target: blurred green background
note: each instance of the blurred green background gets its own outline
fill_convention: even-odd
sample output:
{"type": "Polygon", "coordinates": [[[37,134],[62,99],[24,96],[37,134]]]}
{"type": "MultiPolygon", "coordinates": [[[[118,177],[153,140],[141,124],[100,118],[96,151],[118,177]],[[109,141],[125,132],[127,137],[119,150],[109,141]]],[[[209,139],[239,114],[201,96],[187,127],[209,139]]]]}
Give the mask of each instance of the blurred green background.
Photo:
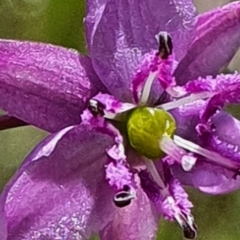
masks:
{"type": "MultiPolygon", "coordinates": [[[[38,41],[47,42],[77,49],[82,52],[85,51],[84,34],[82,23],[82,19],[84,15],[84,0],[23,0],[19,1],[9,0],[0,0],[0,38],[6,38],[32,40],[38,41]]],[[[193,213],[195,217],[199,230],[199,240],[235,240],[240,239],[240,193],[236,192],[230,195],[217,197],[209,196],[204,195],[194,190],[189,190],[190,198],[193,202],[195,206],[193,213]]],[[[33,127],[24,127],[16,129],[10,130],[0,132],[0,187],[1,189],[15,171],[25,156],[47,133],[39,130],[33,127]]],[[[158,240],[177,240],[182,239],[181,232],[177,225],[162,221],[159,229],[158,240]]],[[[238,113],[236,106],[230,108],[234,113],[238,113]]]]}

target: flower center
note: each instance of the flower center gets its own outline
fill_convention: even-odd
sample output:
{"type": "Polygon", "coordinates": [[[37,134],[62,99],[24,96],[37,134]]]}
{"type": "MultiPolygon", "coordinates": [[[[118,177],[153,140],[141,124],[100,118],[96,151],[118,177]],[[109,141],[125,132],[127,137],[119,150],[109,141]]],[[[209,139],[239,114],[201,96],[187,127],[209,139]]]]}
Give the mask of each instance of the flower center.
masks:
{"type": "Polygon", "coordinates": [[[148,158],[153,160],[163,156],[164,152],[161,150],[159,142],[160,142],[163,136],[167,136],[172,137],[174,133],[176,128],[176,124],[174,118],[167,112],[161,109],[154,108],[148,107],[139,107],[132,111],[127,121],[127,126],[126,124],[127,132],[130,144],[133,148],[135,150],[140,154],[148,158]]]}

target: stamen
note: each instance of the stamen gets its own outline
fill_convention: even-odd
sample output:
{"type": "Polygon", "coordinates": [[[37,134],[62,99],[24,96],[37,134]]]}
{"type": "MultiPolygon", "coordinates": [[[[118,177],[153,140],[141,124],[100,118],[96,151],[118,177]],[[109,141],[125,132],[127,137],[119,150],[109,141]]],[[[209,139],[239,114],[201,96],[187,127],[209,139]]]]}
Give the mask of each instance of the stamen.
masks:
{"type": "Polygon", "coordinates": [[[124,188],[124,190],[119,192],[114,196],[113,200],[116,206],[120,208],[128,206],[135,197],[134,194],[131,193],[130,190],[125,190],[124,188]]]}
{"type": "Polygon", "coordinates": [[[171,220],[175,219],[178,223],[182,229],[184,237],[188,239],[192,239],[196,238],[197,234],[197,228],[194,222],[194,218],[192,216],[190,212],[190,209],[193,205],[189,201],[187,197],[187,195],[184,190],[180,187],[175,189],[173,188],[171,189],[171,193],[164,201],[162,205],[162,207],[163,213],[165,218],[171,220]]]}
{"type": "Polygon", "coordinates": [[[194,220],[192,216],[190,215],[186,215],[186,216],[183,214],[176,214],[175,218],[179,224],[182,229],[183,233],[183,236],[187,239],[195,239],[197,235],[197,228],[194,222],[194,220]]]}
{"type": "Polygon", "coordinates": [[[151,174],[153,178],[158,185],[161,189],[161,193],[163,196],[167,196],[168,194],[168,192],[166,188],[165,184],[159,175],[159,174],[155,166],[153,161],[146,158],[144,158],[144,161],[148,170],[151,174]]]}
{"type": "Polygon", "coordinates": [[[173,141],[179,146],[188,150],[192,152],[200,155],[204,157],[210,162],[214,163],[235,171],[239,169],[240,167],[237,163],[234,162],[229,159],[224,157],[217,153],[206,149],[201,147],[198,145],[194,143],[184,139],[176,135],[174,135],[173,141]]]}
{"type": "Polygon", "coordinates": [[[124,118],[124,113],[136,107],[136,105],[135,104],[127,103],[122,103],[115,99],[113,96],[106,94],[99,93],[99,94],[95,96],[90,101],[89,99],[88,109],[93,116],[95,117],[99,116],[104,118],[107,119],[118,121],[122,121],[122,118],[124,118]]]}
{"type": "MultiPolygon", "coordinates": [[[[179,224],[183,231],[184,238],[193,239],[197,236],[197,229],[194,223],[194,220],[191,214],[190,210],[193,206],[191,202],[188,200],[188,196],[182,187],[179,181],[173,178],[170,170],[169,173],[164,172],[169,176],[165,176],[168,178],[166,184],[157,183],[159,178],[158,173],[153,162],[146,159],[146,163],[149,171],[141,171],[139,174],[141,181],[141,185],[143,189],[149,198],[155,205],[164,218],[168,220],[172,221],[176,220],[179,224]],[[159,188],[159,184],[165,187],[163,188],[159,188]]],[[[163,166],[167,168],[167,165],[163,166]]]]}
{"type": "Polygon", "coordinates": [[[157,108],[160,108],[166,110],[164,111],[169,111],[169,110],[177,108],[185,104],[190,103],[197,100],[210,98],[211,97],[215,94],[214,93],[208,92],[201,92],[203,93],[199,93],[193,94],[189,96],[182,98],[178,100],[162,104],[163,105],[158,105],[157,108]]]}
{"type": "Polygon", "coordinates": [[[154,80],[158,73],[156,70],[155,72],[151,72],[146,80],[142,89],[141,99],[140,97],[139,105],[146,105],[147,101],[148,101],[152,85],[154,80]]]}
{"type": "Polygon", "coordinates": [[[166,136],[164,136],[159,143],[159,146],[161,150],[165,153],[173,160],[181,165],[184,171],[189,171],[192,169],[196,162],[197,158],[189,154],[183,149],[178,147],[170,137],[166,136]]]}
{"type": "Polygon", "coordinates": [[[94,99],[91,99],[89,102],[88,110],[95,116],[99,115],[102,116],[104,115],[104,110],[105,106],[100,102],[94,99]]]}

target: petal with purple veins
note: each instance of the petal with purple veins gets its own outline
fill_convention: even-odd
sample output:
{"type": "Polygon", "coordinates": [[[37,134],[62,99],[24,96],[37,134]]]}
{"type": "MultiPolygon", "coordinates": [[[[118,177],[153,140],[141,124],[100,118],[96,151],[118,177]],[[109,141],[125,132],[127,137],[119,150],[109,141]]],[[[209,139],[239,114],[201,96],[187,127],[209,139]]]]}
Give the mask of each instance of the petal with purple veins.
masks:
{"type": "Polygon", "coordinates": [[[49,136],[38,145],[26,159],[13,178],[5,188],[2,194],[3,200],[5,199],[5,209],[8,227],[8,238],[11,239],[62,239],[88,239],[93,232],[96,232],[104,228],[108,222],[112,220],[115,210],[112,203],[113,193],[105,180],[104,164],[108,161],[104,150],[112,145],[112,140],[109,136],[91,131],[85,126],[71,126],[49,136]]]}
{"type": "Polygon", "coordinates": [[[231,115],[224,112],[221,112],[217,114],[212,118],[212,122],[214,126],[216,131],[215,134],[219,137],[224,141],[227,141],[232,144],[240,146],[240,121],[233,117],[231,115]]]}
{"type": "Polygon", "coordinates": [[[195,79],[200,76],[204,77],[208,75],[217,75],[223,66],[224,68],[230,61],[235,54],[240,44],[240,2],[238,1],[219,8],[217,8],[208,12],[198,16],[196,35],[189,48],[188,52],[179,64],[174,74],[178,83],[182,85],[186,83],[187,81],[195,79]]]}
{"type": "Polygon", "coordinates": [[[144,1],[140,1],[136,0],[132,1],[115,1],[111,0],[93,1],[88,0],[87,3],[87,12],[85,20],[88,47],[90,51],[90,55],[93,60],[93,66],[98,75],[107,87],[109,91],[123,101],[131,101],[130,83],[131,85],[131,75],[139,62],[141,56],[153,49],[157,49],[157,43],[154,36],[161,31],[167,31],[173,38],[173,43],[176,47],[177,60],[183,56],[192,35],[195,12],[195,7],[190,0],[181,1],[177,0],[170,2],[166,0],[160,2],[156,0],[144,1]]]}
{"type": "Polygon", "coordinates": [[[0,107],[11,115],[31,124],[51,132],[57,131],[67,126],[79,123],[80,119],[79,115],[85,106],[85,102],[99,91],[102,85],[92,68],[90,58],[81,55],[75,51],[66,49],[48,44],[2,40],[1,39],[0,44],[0,107]]]}

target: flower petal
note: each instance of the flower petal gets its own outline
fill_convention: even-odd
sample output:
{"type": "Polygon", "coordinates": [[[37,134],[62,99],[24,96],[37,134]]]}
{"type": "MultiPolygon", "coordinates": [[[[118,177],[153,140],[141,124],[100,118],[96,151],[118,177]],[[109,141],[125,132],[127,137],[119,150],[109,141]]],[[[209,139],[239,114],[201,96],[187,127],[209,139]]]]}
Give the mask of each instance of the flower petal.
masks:
{"type": "Polygon", "coordinates": [[[210,194],[215,194],[213,195],[222,194],[226,194],[234,191],[239,189],[240,187],[240,178],[238,175],[237,179],[229,179],[222,176],[222,180],[219,183],[214,186],[208,187],[200,186],[199,189],[201,191],[210,194]]]}
{"type": "Polygon", "coordinates": [[[9,239],[20,239],[24,240],[35,239],[88,239],[92,233],[103,229],[112,218],[115,211],[112,202],[113,193],[108,186],[105,180],[104,165],[107,159],[105,149],[112,144],[112,139],[105,135],[91,131],[85,126],[71,126],[49,136],[38,145],[26,159],[21,167],[7,186],[3,192],[2,196],[5,200],[5,208],[8,227],[9,239]]]}
{"type": "MultiPolygon", "coordinates": [[[[222,194],[236,190],[240,188],[240,182],[238,174],[220,166],[215,165],[204,162],[204,159],[199,159],[196,164],[190,172],[186,172],[182,170],[179,166],[174,165],[172,168],[174,174],[181,182],[183,184],[197,187],[202,191],[206,192],[210,194],[222,194]]],[[[224,112],[220,112],[211,119],[212,125],[213,123],[214,132],[205,134],[199,137],[199,143],[201,140],[203,146],[220,154],[225,157],[229,158],[234,162],[240,163],[240,143],[239,145],[240,140],[239,136],[240,128],[240,122],[234,118],[230,115],[224,112]]]]}
{"type": "Polygon", "coordinates": [[[240,121],[225,112],[222,111],[215,115],[212,119],[212,123],[214,124],[215,130],[215,134],[224,141],[235,145],[239,145],[240,148],[240,121]]]}
{"type": "Polygon", "coordinates": [[[98,88],[101,84],[94,72],[91,65],[91,61],[88,57],[82,56],[74,50],[69,50],[48,44],[0,40],[0,107],[11,115],[31,124],[51,132],[59,130],[69,125],[79,123],[80,119],[79,115],[83,109],[86,101],[98,92],[98,88]]]}
{"type": "Polygon", "coordinates": [[[212,187],[217,186],[222,183],[223,178],[230,180],[228,181],[231,181],[233,174],[228,170],[218,165],[207,163],[203,158],[199,158],[195,165],[194,166],[191,171],[187,172],[183,170],[181,166],[177,165],[178,164],[171,165],[171,171],[172,169],[174,175],[183,185],[197,187],[195,188],[206,187],[212,187]]]}
{"type": "Polygon", "coordinates": [[[220,112],[214,116],[211,121],[212,122],[212,126],[211,126],[213,130],[202,135],[203,143],[206,147],[219,153],[223,156],[229,158],[233,161],[240,163],[240,141],[239,143],[240,136],[239,138],[240,132],[240,121],[234,118],[230,115],[224,112],[220,112]]]}
{"type": "Polygon", "coordinates": [[[215,75],[219,72],[221,68],[227,65],[235,54],[240,44],[240,2],[238,1],[219,8],[217,8],[201,15],[199,15],[197,25],[197,30],[195,38],[190,47],[188,52],[179,64],[174,74],[178,83],[183,84],[190,80],[195,79],[199,76],[204,77],[208,75],[215,75]]]}
{"type": "Polygon", "coordinates": [[[194,167],[192,171],[188,172],[183,171],[179,166],[175,165],[171,166],[174,176],[179,179],[179,180],[183,185],[195,187],[201,191],[206,193],[215,195],[220,194],[224,194],[232,192],[240,188],[240,176],[232,177],[232,173],[224,168],[223,167],[211,164],[205,162],[200,159],[194,167]]]}
{"type": "Polygon", "coordinates": [[[131,75],[139,61],[141,56],[153,49],[157,49],[157,43],[154,36],[160,31],[167,31],[172,36],[174,45],[179,47],[176,49],[177,59],[182,57],[189,42],[192,34],[192,26],[194,21],[195,9],[191,0],[186,0],[182,1],[178,0],[171,2],[167,0],[162,1],[154,0],[145,1],[143,0],[130,0],[121,1],[109,0],[95,1],[87,0],[87,14],[85,20],[85,24],[87,36],[88,49],[90,50],[90,55],[93,60],[93,66],[98,75],[110,92],[123,101],[131,100],[130,83],[131,85],[131,75]]]}
{"type": "Polygon", "coordinates": [[[110,240],[108,239],[121,240],[154,240],[156,237],[156,232],[158,225],[158,217],[155,210],[152,206],[150,201],[142,189],[138,189],[136,198],[132,201],[130,205],[124,208],[119,208],[116,215],[115,215],[114,219],[104,230],[100,232],[100,239],[103,240],[110,240]]]}

